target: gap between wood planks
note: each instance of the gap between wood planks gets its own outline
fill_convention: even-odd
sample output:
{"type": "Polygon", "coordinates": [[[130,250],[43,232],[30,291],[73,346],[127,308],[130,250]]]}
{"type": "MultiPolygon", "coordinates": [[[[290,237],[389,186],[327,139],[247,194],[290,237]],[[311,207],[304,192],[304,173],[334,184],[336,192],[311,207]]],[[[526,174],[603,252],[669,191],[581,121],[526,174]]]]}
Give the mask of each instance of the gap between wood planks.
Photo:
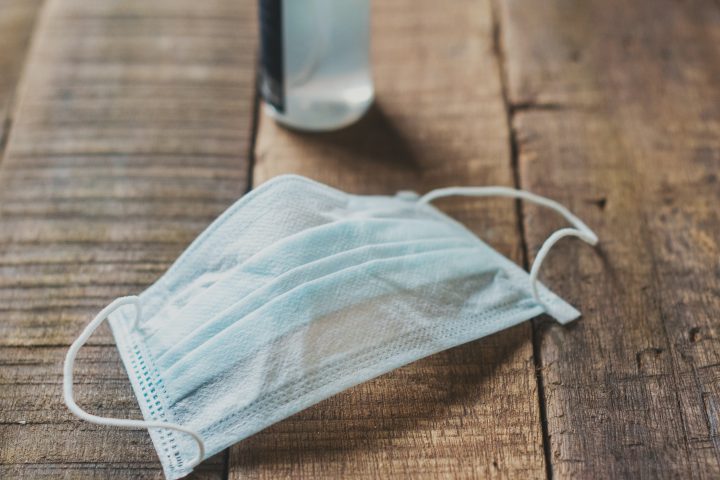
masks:
{"type": "MultiPolygon", "coordinates": [[[[545,268],[544,277],[567,298],[581,302],[584,319],[565,329],[543,321],[535,324],[540,347],[552,465],[555,477],[578,477],[717,478],[720,473],[720,453],[716,420],[720,396],[718,336],[720,233],[718,171],[720,167],[720,98],[718,40],[720,33],[720,11],[716,4],[642,0],[631,4],[615,0],[574,3],[553,0],[537,5],[519,0],[500,1],[511,104],[515,103],[513,121],[523,186],[539,193],[555,196],[595,228],[602,240],[594,251],[569,242],[560,248],[571,254],[545,268]]],[[[525,229],[530,255],[556,220],[526,204],[525,229]]]]}
{"type": "Polygon", "coordinates": [[[0,35],[3,41],[0,53],[0,163],[2,162],[6,145],[12,128],[16,90],[21,78],[27,53],[38,14],[42,7],[44,0],[0,0],[0,35]]]}
{"type": "MultiPolygon", "coordinates": [[[[491,0],[490,3],[493,26],[492,35],[493,54],[497,60],[503,101],[505,105],[511,166],[513,175],[513,181],[515,188],[522,189],[520,170],[519,151],[517,136],[514,126],[514,117],[518,108],[527,109],[536,107],[532,104],[517,105],[512,103],[509,93],[509,85],[505,55],[505,47],[502,41],[502,20],[497,0],[491,0]]],[[[540,342],[536,326],[538,319],[531,319],[532,326],[531,333],[533,352],[533,361],[537,386],[539,411],[542,436],[545,471],[547,480],[551,480],[553,476],[551,450],[549,440],[547,413],[544,380],[541,374],[542,363],[540,342]]],[[[522,257],[522,266],[528,272],[530,267],[528,247],[525,228],[523,203],[520,199],[516,199],[515,204],[522,257]]]]}

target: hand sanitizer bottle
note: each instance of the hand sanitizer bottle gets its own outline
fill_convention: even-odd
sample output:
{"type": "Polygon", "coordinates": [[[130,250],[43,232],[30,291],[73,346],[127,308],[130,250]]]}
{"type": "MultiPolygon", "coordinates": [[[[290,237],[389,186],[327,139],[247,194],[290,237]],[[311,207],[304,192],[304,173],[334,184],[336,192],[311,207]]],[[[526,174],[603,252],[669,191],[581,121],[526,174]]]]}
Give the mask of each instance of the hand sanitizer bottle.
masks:
{"type": "Polygon", "coordinates": [[[259,0],[261,46],[260,61],[260,91],[267,112],[279,122],[294,129],[316,131],[333,130],[349,125],[361,117],[372,103],[374,94],[369,57],[370,0],[259,0]]]}

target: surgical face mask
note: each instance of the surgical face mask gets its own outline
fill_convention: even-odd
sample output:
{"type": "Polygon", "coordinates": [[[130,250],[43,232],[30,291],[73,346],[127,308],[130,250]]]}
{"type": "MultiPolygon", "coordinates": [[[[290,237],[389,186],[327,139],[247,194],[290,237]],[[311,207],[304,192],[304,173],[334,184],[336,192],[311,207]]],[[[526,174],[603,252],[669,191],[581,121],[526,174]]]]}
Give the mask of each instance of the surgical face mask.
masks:
{"type": "Polygon", "coordinates": [[[564,236],[576,236],[593,245],[598,237],[584,224],[558,203],[526,192],[500,187],[438,189],[421,197],[408,191],[392,196],[353,196],[301,177],[284,175],[264,184],[238,201],[202,233],[158,281],[138,296],[118,298],[98,314],[69,349],[64,366],[64,398],[71,411],[87,421],[116,427],[148,428],[168,479],[186,476],[200,461],[255,433],[338,392],[426,356],[497,332],[545,312],[563,324],[579,317],[579,312],[536,281],[540,265],[550,248],[564,236]],[[529,275],[430,204],[434,199],[452,195],[516,197],[559,211],[574,226],[555,232],[542,246],[529,275]],[[79,349],[107,317],[145,421],[99,417],[83,411],[73,399],[73,363],[79,349]]]}

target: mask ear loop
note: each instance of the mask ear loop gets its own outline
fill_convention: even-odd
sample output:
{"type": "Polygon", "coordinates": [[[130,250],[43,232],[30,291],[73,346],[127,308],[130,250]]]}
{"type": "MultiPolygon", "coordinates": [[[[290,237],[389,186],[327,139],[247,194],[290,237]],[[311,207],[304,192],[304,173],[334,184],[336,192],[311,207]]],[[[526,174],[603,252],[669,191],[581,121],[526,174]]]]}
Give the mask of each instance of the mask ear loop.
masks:
{"type": "Polygon", "coordinates": [[[570,236],[577,237],[591,245],[596,245],[599,240],[596,234],[581,220],[561,204],[553,200],[526,191],[500,186],[490,186],[486,187],[451,187],[432,190],[418,199],[418,203],[427,204],[436,199],[451,196],[463,196],[486,197],[494,196],[521,199],[554,210],[565,218],[574,228],[565,228],[557,230],[547,238],[538,252],[530,270],[530,281],[533,296],[537,302],[545,307],[545,303],[541,300],[538,290],[538,276],[541,266],[552,247],[561,239],[570,236]]]}
{"type": "Polygon", "coordinates": [[[138,296],[127,296],[118,298],[98,313],[96,317],[89,323],[70,347],[67,353],[64,364],[63,390],[65,403],[71,412],[80,418],[93,424],[133,429],[140,429],[159,428],[175,430],[191,436],[198,446],[198,454],[190,463],[189,468],[193,468],[203,460],[205,453],[205,446],[203,440],[196,432],[176,424],[164,422],[150,422],[141,420],[125,419],[98,416],[88,413],[78,406],[74,399],[73,388],[73,370],[75,359],[79,350],[104,320],[117,309],[126,305],[133,305],[136,310],[136,316],[131,327],[135,326],[141,317],[141,305],[138,296]]]}

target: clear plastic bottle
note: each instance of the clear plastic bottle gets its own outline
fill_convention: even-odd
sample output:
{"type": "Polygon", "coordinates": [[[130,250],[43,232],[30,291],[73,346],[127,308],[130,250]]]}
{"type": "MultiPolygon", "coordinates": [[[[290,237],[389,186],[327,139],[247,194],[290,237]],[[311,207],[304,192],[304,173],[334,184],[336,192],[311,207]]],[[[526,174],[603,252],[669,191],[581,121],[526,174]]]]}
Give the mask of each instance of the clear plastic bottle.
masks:
{"type": "Polygon", "coordinates": [[[294,129],[318,131],[333,130],[349,125],[361,117],[372,103],[374,95],[369,55],[370,0],[260,0],[261,43],[260,88],[267,112],[279,122],[294,129]]]}

